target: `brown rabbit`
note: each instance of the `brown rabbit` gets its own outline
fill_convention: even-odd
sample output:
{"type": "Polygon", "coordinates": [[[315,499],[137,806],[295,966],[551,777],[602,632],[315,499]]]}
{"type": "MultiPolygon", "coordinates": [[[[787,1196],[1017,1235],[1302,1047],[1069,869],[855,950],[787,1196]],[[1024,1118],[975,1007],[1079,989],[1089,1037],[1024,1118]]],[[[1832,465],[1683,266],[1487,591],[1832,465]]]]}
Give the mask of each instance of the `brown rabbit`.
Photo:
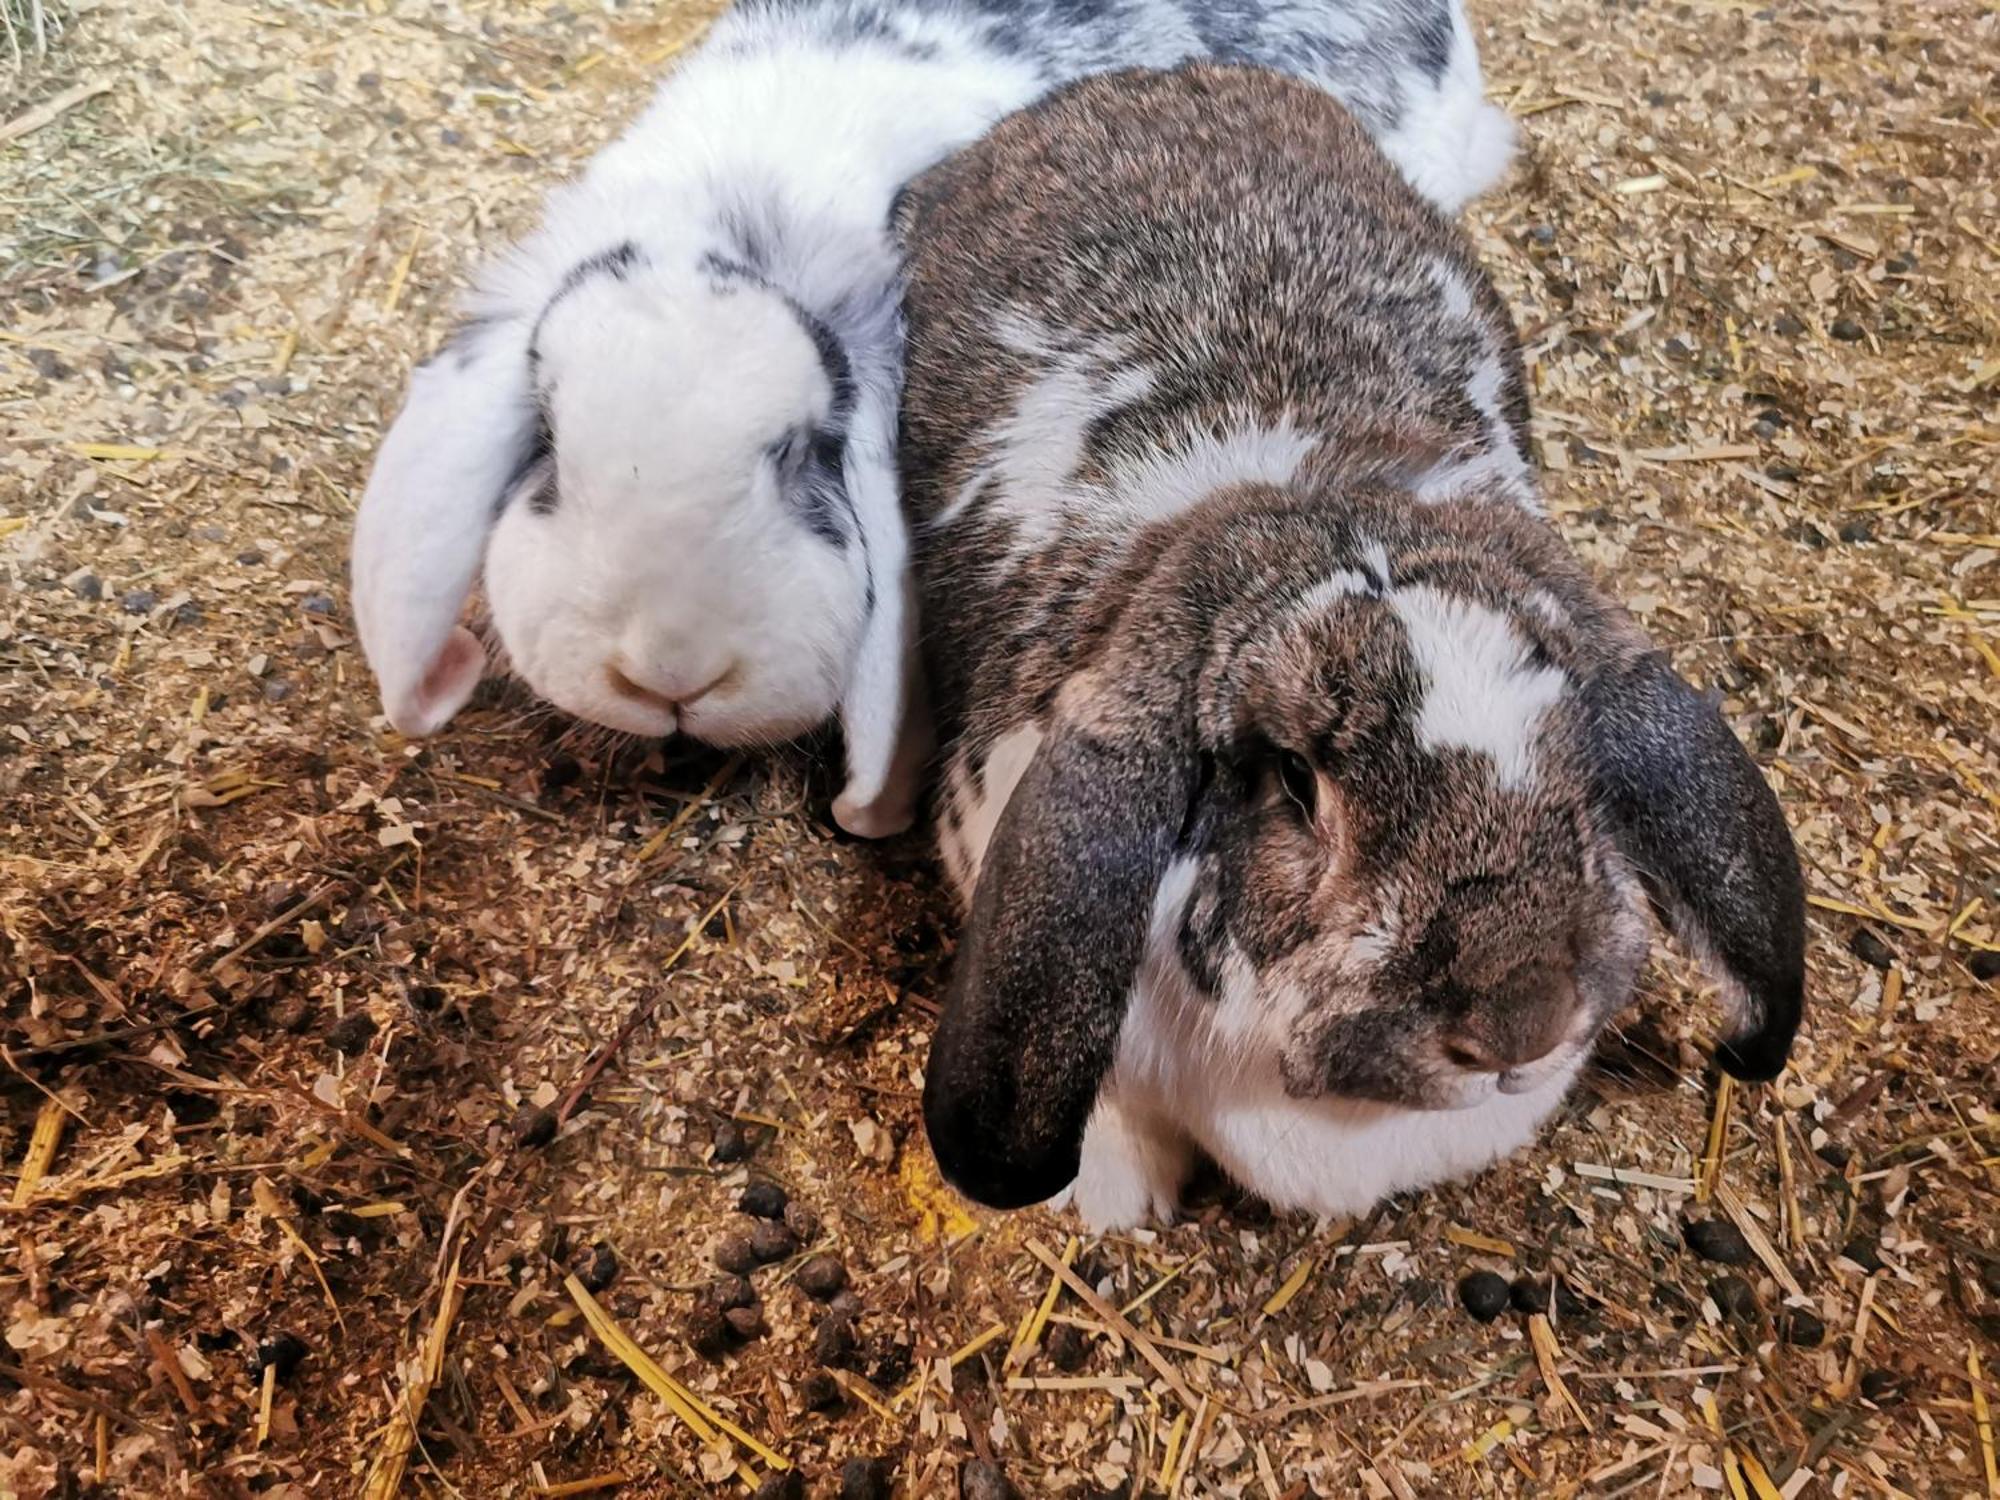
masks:
{"type": "Polygon", "coordinates": [[[1649,941],[1648,898],[1714,971],[1733,1020],[1718,1060],[1742,1078],[1769,1078],[1783,1066],[1802,1011],[1804,901],[1797,859],[1777,802],[1728,728],[1591,579],[1543,518],[1526,445],[1527,399],[1513,326],[1461,234],[1414,194],[1341,107],[1314,89],[1254,69],[1197,66],[1087,81],[1019,114],[912,186],[898,220],[911,259],[904,469],[930,690],[944,762],[941,845],[969,914],[925,1083],[926,1126],[946,1176],[978,1201],[1018,1207],[1074,1187],[1077,1207],[1100,1228],[1170,1213],[1196,1146],[1275,1204],[1335,1213],[1482,1166],[1525,1143],[1564,1094],[1605,1020],[1629,1001],[1649,941]]]}

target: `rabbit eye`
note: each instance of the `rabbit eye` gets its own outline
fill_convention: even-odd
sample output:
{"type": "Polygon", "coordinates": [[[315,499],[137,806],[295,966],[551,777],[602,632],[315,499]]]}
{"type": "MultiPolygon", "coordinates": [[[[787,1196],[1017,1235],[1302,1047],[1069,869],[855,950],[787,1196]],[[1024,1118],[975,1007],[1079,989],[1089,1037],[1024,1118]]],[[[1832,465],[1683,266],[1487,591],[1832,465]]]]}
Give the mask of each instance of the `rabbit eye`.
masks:
{"type": "Polygon", "coordinates": [[[1288,799],[1294,804],[1305,819],[1311,821],[1316,817],[1318,790],[1318,779],[1310,763],[1296,751],[1282,750],[1277,754],[1276,769],[1279,783],[1288,799]]]}

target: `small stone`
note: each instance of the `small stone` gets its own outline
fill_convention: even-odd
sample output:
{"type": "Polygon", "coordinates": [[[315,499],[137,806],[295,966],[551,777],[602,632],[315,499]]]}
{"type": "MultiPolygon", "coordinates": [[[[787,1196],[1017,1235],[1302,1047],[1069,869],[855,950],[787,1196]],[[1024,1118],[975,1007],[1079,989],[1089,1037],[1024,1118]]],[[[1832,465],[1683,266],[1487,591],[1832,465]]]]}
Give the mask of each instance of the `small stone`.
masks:
{"type": "Polygon", "coordinates": [[[1851,544],[1866,544],[1873,540],[1873,526],[1866,518],[1855,518],[1844,523],[1838,530],[1840,541],[1851,544]]]}
{"type": "Polygon", "coordinates": [[[70,588],[79,597],[88,601],[97,601],[103,597],[104,591],[101,579],[95,573],[84,571],[71,576],[69,583],[70,588]]]}
{"type": "Polygon", "coordinates": [[[745,1343],[762,1336],[766,1328],[760,1309],[754,1306],[731,1308],[722,1314],[723,1320],[735,1338],[745,1343]]]}
{"type": "Polygon", "coordinates": [[[1837,319],[1831,324],[1829,331],[1834,338],[1844,341],[1859,341],[1866,337],[1865,331],[1859,323],[1850,318],[1843,317],[1837,319]]]}
{"type": "Polygon", "coordinates": [[[1509,1306],[1511,1289],[1506,1279],[1491,1271],[1482,1270],[1468,1274],[1458,1282],[1457,1289],[1460,1302],[1466,1311],[1475,1319],[1483,1323],[1491,1321],[1509,1306]]]}
{"type": "Polygon", "coordinates": [[[616,1277],[619,1268],[616,1254],[607,1243],[600,1241],[592,1245],[577,1269],[578,1279],[589,1293],[595,1294],[604,1291],[616,1277]]]}
{"type": "Polygon", "coordinates": [[[794,1199],[787,1203],[783,1211],[783,1221],[802,1245],[810,1243],[818,1237],[822,1227],[820,1217],[811,1207],[799,1200],[794,1199]]]}
{"type": "Polygon", "coordinates": [[[711,1305],[722,1311],[755,1306],[758,1301],[754,1287],[746,1277],[739,1275],[732,1275],[721,1278],[710,1287],[706,1295],[711,1305]]]}
{"type": "Polygon", "coordinates": [[[1850,951],[1865,963],[1878,970],[1885,971],[1893,965],[1897,956],[1894,949],[1877,933],[1870,927],[1860,926],[1851,934],[1848,944],[1850,951]]]}
{"type": "Polygon", "coordinates": [[[814,1336],[814,1358],[821,1366],[836,1367],[844,1365],[852,1356],[856,1345],[855,1329],[852,1319],[831,1312],[819,1323],[814,1336]]]}
{"type": "Polygon", "coordinates": [[[304,612],[323,617],[333,616],[337,611],[337,605],[331,597],[325,594],[315,593],[302,598],[300,607],[304,612]]]}
{"type": "Polygon", "coordinates": [[[2000,950],[1987,949],[1976,952],[1968,959],[1968,967],[1974,978],[1982,982],[1989,983],[2000,977],[2000,950]]]}
{"type": "MultiPolygon", "coordinates": [[[[797,1239],[783,1223],[770,1220],[759,1220],[751,1232],[750,1243],[753,1256],[758,1264],[771,1264],[785,1259],[796,1253],[799,1247],[797,1239]]],[[[739,1266],[725,1269],[740,1270],[739,1266]]]]}
{"type": "Polygon", "coordinates": [[[290,1333],[281,1333],[262,1340],[258,1343],[252,1363],[252,1374],[260,1380],[266,1367],[275,1369],[277,1381],[284,1382],[300,1363],[306,1352],[303,1342],[290,1333]]]}
{"type": "Polygon", "coordinates": [[[1752,1259],[1752,1251],[1746,1239],[1734,1225],[1724,1220],[1709,1219],[1690,1222],[1684,1226],[1684,1235],[1687,1246],[1703,1259],[1727,1265],[1745,1265],[1752,1259]]]}
{"type": "Polygon", "coordinates": [[[829,1301],[843,1290],[847,1283],[847,1273],[844,1265],[838,1256],[828,1253],[821,1253],[808,1258],[800,1267],[796,1276],[797,1283],[808,1296],[820,1301],[829,1301]]]}
{"type": "Polygon", "coordinates": [[[1064,1323],[1052,1326],[1047,1339],[1046,1350],[1052,1363],[1065,1373],[1075,1373],[1084,1368],[1090,1356],[1092,1340],[1083,1330],[1071,1324],[1064,1323]]]}
{"type": "Polygon", "coordinates": [[[851,1287],[837,1294],[829,1304],[829,1311],[852,1321],[858,1321],[864,1311],[860,1299],[851,1287]]]}
{"type": "Polygon", "coordinates": [[[724,1236],[718,1244],[714,1254],[715,1262],[720,1269],[739,1275],[746,1274],[756,1268],[760,1261],[752,1243],[752,1236],[739,1230],[724,1236]]]}
{"type": "Polygon", "coordinates": [[[773,1182],[753,1179],[745,1188],[739,1200],[738,1207],[741,1212],[766,1220],[782,1219],[789,1201],[789,1195],[783,1187],[773,1182]]]}
{"type": "Polygon", "coordinates": [[[1894,1372],[1885,1370],[1871,1370],[1862,1375],[1859,1386],[1861,1395],[1875,1405],[1886,1406],[1899,1403],[1903,1396],[1903,1382],[1901,1377],[1894,1372]]]}
{"type": "Polygon", "coordinates": [[[846,1404],[845,1393],[837,1381],[824,1370],[811,1373],[800,1385],[800,1398],[805,1410],[830,1414],[843,1409],[846,1404]]]}
{"type": "Polygon", "coordinates": [[[1529,232],[1531,238],[1536,244],[1543,245],[1553,244],[1557,237],[1557,232],[1552,224],[1540,223],[1532,227],[1529,232]]]}
{"type": "Polygon", "coordinates": [[[967,1460],[961,1470],[959,1478],[959,1493],[962,1500],[1017,1500],[1017,1492],[997,1465],[979,1459],[967,1460]]]}
{"type": "Polygon", "coordinates": [[[754,1492],[752,1500],[805,1500],[806,1491],[803,1476],[796,1468],[782,1472],[775,1472],[767,1476],[754,1492]]]}
{"type": "Polygon", "coordinates": [[[746,1160],[755,1153],[755,1145],[749,1133],[737,1121],[725,1119],[717,1127],[713,1138],[712,1161],[722,1164],[730,1164],[746,1160]]]}
{"type": "Polygon", "coordinates": [[[860,1458],[850,1458],[842,1468],[839,1500],[891,1500],[894,1477],[894,1467],[886,1460],[860,1458]]]}
{"type": "Polygon", "coordinates": [[[722,1311],[710,1304],[701,1301],[691,1310],[684,1325],[684,1336],[691,1349],[703,1358],[712,1360],[720,1358],[730,1346],[731,1334],[722,1311]]]}
{"type": "Polygon", "coordinates": [[[1725,1318],[1737,1321],[1751,1321],[1757,1317],[1759,1310],[1754,1289],[1741,1276],[1725,1275],[1711,1280],[1708,1285],[1708,1293],[1725,1318]]]}
{"type": "Polygon", "coordinates": [[[328,1033],[327,1042],[342,1056],[352,1056],[365,1051],[378,1029],[376,1022],[365,1011],[356,1011],[337,1023],[328,1033]]]}
{"type": "Polygon", "coordinates": [[[1804,1348],[1817,1348],[1824,1340],[1827,1331],[1823,1320],[1808,1308],[1786,1307],[1781,1312],[1777,1322],[1779,1336],[1788,1344],[1804,1348]]]}
{"type": "Polygon", "coordinates": [[[1540,1278],[1523,1274],[1511,1283],[1509,1301],[1515,1311],[1525,1314],[1547,1313],[1550,1305],[1551,1293],[1549,1284],[1540,1278]]]}
{"type": "Polygon", "coordinates": [[[554,1111],[524,1101],[516,1111],[511,1124],[512,1133],[517,1143],[525,1148],[536,1149],[546,1146],[555,1138],[559,1126],[554,1111]]]}
{"type": "Polygon", "coordinates": [[[1795,316],[1789,313],[1779,314],[1773,325],[1776,332],[1784,337],[1797,337],[1805,332],[1805,325],[1795,316]]]}
{"type": "Polygon", "coordinates": [[[122,611],[132,615],[142,615],[151,611],[157,602],[157,595],[151,590],[131,590],[120,596],[119,604],[122,611]]]}
{"type": "Polygon", "coordinates": [[[1858,1236],[1849,1240],[1841,1251],[1842,1256],[1858,1265],[1865,1271],[1872,1273],[1883,1269],[1883,1262],[1877,1245],[1871,1240],[1858,1236]]]}

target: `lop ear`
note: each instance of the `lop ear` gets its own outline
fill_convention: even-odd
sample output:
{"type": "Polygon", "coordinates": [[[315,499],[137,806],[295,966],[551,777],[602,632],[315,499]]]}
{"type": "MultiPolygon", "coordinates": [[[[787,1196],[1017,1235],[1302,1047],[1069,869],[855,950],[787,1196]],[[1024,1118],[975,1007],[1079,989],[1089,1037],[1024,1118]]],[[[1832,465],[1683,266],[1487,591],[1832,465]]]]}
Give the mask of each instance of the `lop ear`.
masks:
{"type": "Polygon", "coordinates": [[[1723,719],[1654,651],[1610,665],[1588,684],[1599,797],[1615,821],[1617,845],[1643,876],[1655,905],[1722,986],[1731,1028],[1718,1049],[1717,1060],[1726,1071],[1744,1080],[1767,1080],[1782,1070],[1800,1022],[1804,990],[1804,890],[1798,858],[1777,799],[1723,719]]]}
{"type": "Polygon", "coordinates": [[[485,669],[485,651],[475,636],[458,623],[505,493],[537,452],[537,424],[525,351],[510,322],[469,327],[430,362],[414,370],[404,406],[384,438],[357,514],[351,556],[352,595],[361,645],[379,683],[384,711],[396,729],[411,735],[431,734],[449,720],[472,693],[485,669]]]}
{"type": "Polygon", "coordinates": [[[924,1102],[927,1132],[944,1177],[972,1199],[996,1208],[1023,1207],[1052,1197],[1076,1177],[1084,1129],[1115,1053],[1117,1038],[1146,942],[1155,892],[1175,852],[1195,789],[1194,767],[1178,736],[1067,721],[1059,720],[1036,752],[996,824],[981,870],[927,1067],[924,1102]]]}
{"type": "Polygon", "coordinates": [[[932,744],[917,638],[918,605],[898,487],[896,381],[885,373],[862,385],[851,420],[843,477],[855,511],[868,571],[867,614],[840,706],[848,779],[833,805],[834,820],[848,833],[865,838],[882,838],[904,832],[914,820],[932,744]]]}

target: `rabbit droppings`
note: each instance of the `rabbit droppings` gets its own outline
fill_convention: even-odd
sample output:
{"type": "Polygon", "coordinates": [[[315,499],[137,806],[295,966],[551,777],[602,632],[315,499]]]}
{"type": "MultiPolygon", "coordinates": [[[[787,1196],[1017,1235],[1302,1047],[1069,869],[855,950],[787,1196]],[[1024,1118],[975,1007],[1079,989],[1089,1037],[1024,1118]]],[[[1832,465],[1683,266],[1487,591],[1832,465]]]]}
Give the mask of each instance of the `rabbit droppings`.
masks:
{"type": "Polygon", "coordinates": [[[1475,47],[1458,0],[743,0],[663,86],[651,109],[578,180],[552,194],[539,229],[483,273],[449,346],[417,372],[379,454],[356,521],[352,573],[358,631],[392,724],[409,734],[430,734],[457,712],[485,672],[485,648],[457,619],[482,569],[493,626],[514,668],[542,698],[579,717],[639,735],[683,733],[723,746],[780,742],[841,712],[850,772],[834,813],[852,832],[877,836],[906,826],[926,741],[910,678],[906,548],[895,484],[895,418],[900,374],[899,261],[888,225],[894,194],[914,175],[1062,80],[1106,68],[1211,55],[1281,66],[1346,99],[1423,192],[1452,208],[1499,176],[1511,152],[1512,126],[1484,100],[1475,47]]]}
{"type": "Polygon", "coordinates": [[[1649,939],[1648,898],[1709,966],[1730,1008],[1720,1062],[1741,1078],[1770,1078],[1786,1059],[1803,1003],[1803,897],[1797,858],[1776,800],[1727,726],[1587,574],[1544,519],[1529,455],[1523,367],[1509,316],[1457,229],[1408,188],[1350,115],[1323,94],[1271,73],[1206,65],[1095,78],[1019,114],[914,184],[899,220],[910,258],[903,479],[943,777],[940,843],[968,915],[926,1075],[925,1123],[947,1179],[987,1205],[1022,1206],[1065,1191],[1095,1229],[1170,1215],[1196,1147],[1274,1205],[1334,1214],[1481,1167],[1524,1144],[1565,1093],[1605,1021],[1630,1000],[1649,939]]]}

